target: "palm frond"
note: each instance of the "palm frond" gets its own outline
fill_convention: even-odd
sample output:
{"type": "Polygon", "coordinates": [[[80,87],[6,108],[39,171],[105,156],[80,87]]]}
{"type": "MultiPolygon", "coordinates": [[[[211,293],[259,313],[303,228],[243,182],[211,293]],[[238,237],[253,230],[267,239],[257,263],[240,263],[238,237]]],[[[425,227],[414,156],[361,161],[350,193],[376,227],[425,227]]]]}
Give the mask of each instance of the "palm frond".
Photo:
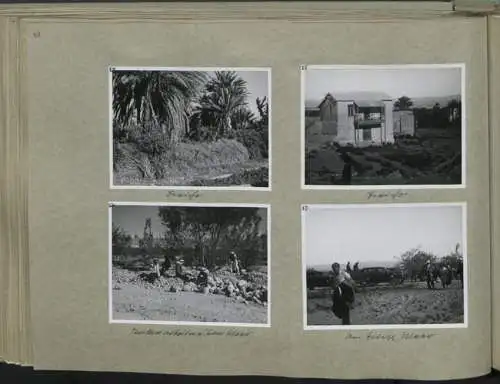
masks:
{"type": "Polygon", "coordinates": [[[118,124],[128,124],[134,119],[139,123],[151,121],[161,126],[168,140],[175,138],[185,127],[186,109],[191,101],[198,96],[208,77],[205,72],[193,71],[115,71],[112,78],[113,94],[112,102],[114,122],[118,124]]]}
{"type": "Polygon", "coordinates": [[[206,88],[206,92],[201,100],[201,104],[205,111],[204,115],[208,122],[215,123],[215,127],[217,131],[217,136],[223,136],[227,131],[231,130],[231,118],[234,112],[240,108],[247,106],[247,99],[249,95],[247,87],[247,82],[243,79],[234,71],[216,71],[212,79],[208,81],[206,88]]]}

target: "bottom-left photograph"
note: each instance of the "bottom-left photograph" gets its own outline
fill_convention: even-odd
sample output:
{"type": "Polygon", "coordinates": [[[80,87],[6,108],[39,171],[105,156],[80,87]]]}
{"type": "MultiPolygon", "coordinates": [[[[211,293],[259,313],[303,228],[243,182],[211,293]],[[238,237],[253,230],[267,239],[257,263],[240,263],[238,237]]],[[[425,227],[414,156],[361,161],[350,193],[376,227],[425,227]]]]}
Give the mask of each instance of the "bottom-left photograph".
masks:
{"type": "Polygon", "coordinates": [[[249,204],[141,203],[110,202],[109,207],[109,317],[111,323],[148,324],[186,324],[191,325],[270,326],[270,248],[269,244],[270,210],[269,205],[249,204]]]}

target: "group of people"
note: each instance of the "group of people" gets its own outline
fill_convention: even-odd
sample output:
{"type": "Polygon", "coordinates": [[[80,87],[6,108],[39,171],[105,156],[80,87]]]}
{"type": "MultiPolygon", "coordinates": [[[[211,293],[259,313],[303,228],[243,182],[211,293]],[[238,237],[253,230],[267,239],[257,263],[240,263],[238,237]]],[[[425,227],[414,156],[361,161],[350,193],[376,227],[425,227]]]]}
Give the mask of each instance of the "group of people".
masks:
{"type": "Polygon", "coordinates": [[[460,260],[457,264],[456,268],[453,268],[450,263],[441,263],[437,265],[429,260],[425,264],[424,271],[428,289],[435,289],[435,282],[440,278],[443,288],[445,288],[450,285],[454,276],[461,281],[463,287],[463,264],[460,260]]]}
{"type": "Polygon", "coordinates": [[[354,263],[353,267],[351,269],[351,264],[349,261],[346,265],[346,272],[350,274],[354,271],[355,272],[357,272],[359,269],[359,262],[354,263]]]}
{"type": "MultiPolygon", "coordinates": [[[[159,279],[162,276],[171,268],[172,264],[168,255],[165,255],[164,261],[161,264],[158,257],[154,257],[152,266],[154,272],[159,279]]],[[[241,266],[240,261],[237,255],[234,251],[230,251],[228,256],[229,264],[228,262],[231,273],[240,274],[241,270],[241,266]]],[[[175,260],[175,276],[179,278],[185,278],[184,267],[184,260],[180,257],[175,260]]]]}

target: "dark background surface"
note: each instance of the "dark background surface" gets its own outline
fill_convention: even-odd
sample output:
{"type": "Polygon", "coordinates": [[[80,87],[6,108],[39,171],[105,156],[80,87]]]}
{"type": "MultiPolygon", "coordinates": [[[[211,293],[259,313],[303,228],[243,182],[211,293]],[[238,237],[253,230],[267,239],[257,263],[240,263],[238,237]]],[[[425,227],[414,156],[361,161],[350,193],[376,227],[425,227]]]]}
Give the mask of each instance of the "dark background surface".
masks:
{"type": "MultiPolygon", "coordinates": [[[[145,2],[153,3],[176,2],[226,2],[222,0],[146,0],[82,0],[0,0],[0,4],[32,3],[32,4],[55,3],[147,3],[145,2]]],[[[282,2],[317,1],[331,2],[334,1],[347,1],[345,0],[227,0],[227,2],[273,2],[277,1],[282,2]]],[[[453,3],[452,0],[347,0],[348,2],[357,1],[363,1],[378,2],[382,1],[419,2],[453,3]]]]}
{"type": "Polygon", "coordinates": [[[500,383],[500,375],[496,370],[487,376],[464,380],[434,381],[373,380],[337,380],[315,379],[296,379],[280,377],[246,376],[193,376],[121,373],[103,373],[95,372],[35,371],[31,368],[5,364],[0,364],[0,383],[5,384],[41,383],[45,384],[78,384],[82,383],[99,384],[118,383],[122,384],[145,383],[194,384],[212,382],[219,384],[240,383],[256,384],[261,382],[287,384],[297,383],[318,384],[338,384],[342,383],[363,384],[394,384],[431,383],[488,384],[500,383]]]}

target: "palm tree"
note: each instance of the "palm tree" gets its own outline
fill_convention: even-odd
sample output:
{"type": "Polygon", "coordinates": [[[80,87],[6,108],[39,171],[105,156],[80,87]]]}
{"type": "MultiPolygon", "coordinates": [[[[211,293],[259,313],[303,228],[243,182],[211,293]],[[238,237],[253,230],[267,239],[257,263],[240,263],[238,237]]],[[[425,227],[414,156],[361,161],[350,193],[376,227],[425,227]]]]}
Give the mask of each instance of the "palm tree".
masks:
{"type": "Polygon", "coordinates": [[[253,124],[255,120],[255,116],[251,110],[245,106],[239,108],[235,110],[231,116],[231,124],[232,128],[240,130],[240,129],[244,129],[248,128],[252,124],[253,124]]]}
{"type": "Polygon", "coordinates": [[[410,98],[406,96],[403,96],[394,102],[394,107],[400,110],[405,110],[409,109],[413,106],[413,102],[410,98]]]}
{"type": "Polygon", "coordinates": [[[265,95],[262,99],[257,97],[256,102],[259,113],[261,121],[262,121],[266,124],[268,124],[269,110],[268,99],[265,95]]]}
{"type": "Polygon", "coordinates": [[[197,94],[207,79],[207,74],[203,72],[189,71],[123,71],[114,71],[112,76],[113,98],[112,102],[115,124],[127,125],[134,120],[138,123],[153,122],[156,128],[160,128],[163,135],[171,144],[181,135],[185,128],[187,122],[186,111],[190,103],[197,94]]]}
{"type": "Polygon", "coordinates": [[[202,106],[205,110],[206,114],[206,118],[210,123],[215,124],[216,130],[215,139],[225,136],[232,128],[231,117],[236,110],[247,105],[247,98],[249,94],[247,87],[247,82],[243,79],[234,71],[217,71],[212,79],[207,83],[206,90],[206,94],[202,97],[201,102],[202,106]]]}

